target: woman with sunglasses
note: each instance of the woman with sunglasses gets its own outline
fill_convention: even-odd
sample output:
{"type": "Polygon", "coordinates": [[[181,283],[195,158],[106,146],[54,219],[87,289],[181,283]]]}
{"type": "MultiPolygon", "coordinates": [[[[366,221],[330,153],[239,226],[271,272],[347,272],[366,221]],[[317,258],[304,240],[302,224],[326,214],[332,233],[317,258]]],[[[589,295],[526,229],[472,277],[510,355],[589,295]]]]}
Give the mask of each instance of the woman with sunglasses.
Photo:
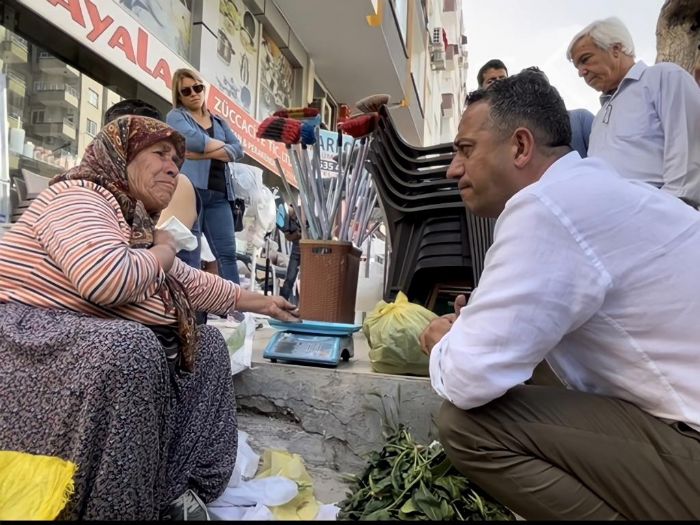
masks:
{"type": "Polygon", "coordinates": [[[166,117],[166,122],[186,138],[186,159],[180,171],[191,180],[199,195],[202,205],[198,220],[193,229],[200,246],[190,253],[187,263],[199,269],[201,262],[201,233],[205,236],[219,265],[219,274],[224,278],[239,284],[239,277],[237,267],[234,222],[231,206],[235,198],[232,183],[232,176],[228,163],[243,158],[243,148],[225,120],[209,111],[206,106],[206,90],[202,80],[195,71],[183,68],[175,71],[172,81],[172,98],[173,108],[166,117]]]}

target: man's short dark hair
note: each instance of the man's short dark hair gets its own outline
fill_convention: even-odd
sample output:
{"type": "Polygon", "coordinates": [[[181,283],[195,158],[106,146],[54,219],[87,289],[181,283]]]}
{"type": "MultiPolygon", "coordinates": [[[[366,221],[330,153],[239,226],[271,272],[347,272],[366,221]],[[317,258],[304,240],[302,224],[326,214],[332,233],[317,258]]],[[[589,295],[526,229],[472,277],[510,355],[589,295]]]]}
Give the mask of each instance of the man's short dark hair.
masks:
{"type": "Polygon", "coordinates": [[[115,119],[127,115],[133,115],[149,117],[162,121],[164,121],[162,113],[154,106],[140,99],[125,99],[113,105],[106,110],[104,117],[105,124],[110,122],[115,119]]]}
{"type": "Polygon", "coordinates": [[[480,68],[478,72],[477,77],[478,86],[481,87],[483,83],[484,79],[484,74],[490,69],[502,69],[509,73],[505,65],[501,60],[497,59],[492,59],[487,62],[480,68]]]}
{"type": "Polygon", "coordinates": [[[467,107],[479,101],[487,102],[490,107],[490,122],[503,138],[509,136],[519,127],[526,127],[532,132],[539,146],[551,148],[567,146],[571,143],[571,128],[569,116],[563,100],[556,89],[549,82],[541,71],[525,70],[517,74],[494,83],[487,89],[479,89],[470,93],[467,98],[467,107]]]}

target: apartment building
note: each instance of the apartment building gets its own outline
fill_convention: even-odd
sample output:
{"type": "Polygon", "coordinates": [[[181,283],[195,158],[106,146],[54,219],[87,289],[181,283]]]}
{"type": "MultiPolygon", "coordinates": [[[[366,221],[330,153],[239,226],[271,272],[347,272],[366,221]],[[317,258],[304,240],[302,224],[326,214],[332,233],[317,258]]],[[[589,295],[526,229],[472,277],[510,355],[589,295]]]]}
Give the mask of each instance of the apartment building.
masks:
{"type": "Polygon", "coordinates": [[[90,141],[103,124],[103,111],[118,99],[136,97],[149,101],[166,113],[170,108],[170,79],[175,68],[188,67],[198,70],[208,84],[208,108],[224,117],[246,147],[246,161],[264,168],[266,185],[278,185],[275,157],[281,159],[286,178],[295,183],[284,146],[254,137],[259,122],[280,107],[313,105],[321,109],[323,123],[334,131],[342,103],[352,107],[356,101],[371,94],[389,94],[395,119],[405,139],[419,146],[452,140],[463,105],[467,62],[461,0],[122,0],[91,1],[87,0],[5,0],[0,6],[0,72],[5,73],[6,124],[10,177],[23,168],[48,177],[75,164],[90,141]]]}

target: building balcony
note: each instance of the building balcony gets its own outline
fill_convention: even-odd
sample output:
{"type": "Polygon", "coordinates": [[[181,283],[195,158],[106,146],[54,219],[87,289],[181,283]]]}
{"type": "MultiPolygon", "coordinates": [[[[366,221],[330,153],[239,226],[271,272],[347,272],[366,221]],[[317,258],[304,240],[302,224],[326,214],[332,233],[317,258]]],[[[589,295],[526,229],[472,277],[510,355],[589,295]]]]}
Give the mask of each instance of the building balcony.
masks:
{"type": "Polygon", "coordinates": [[[54,76],[61,76],[65,78],[78,78],[80,74],[78,70],[69,65],[47,52],[43,51],[39,53],[37,61],[38,69],[44,73],[54,76]]]}
{"type": "Polygon", "coordinates": [[[28,60],[28,45],[27,41],[13,34],[7,36],[0,44],[0,57],[5,63],[9,64],[26,63],[28,60]]]}
{"type": "Polygon", "coordinates": [[[66,119],[54,121],[42,121],[36,122],[31,125],[31,132],[36,135],[44,137],[51,137],[64,141],[68,140],[72,141],[76,140],[77,132],[75,124],[66,119]]]}
{"type": "Polygon", "coordinates": [[[34,91],[33,102],[39,103],[45,106],[59,106],[68,109],[74,109],[78,108],[79,102],[79,94],[77,90],[70,85],[44,82],[35,82],[34,87],[34,91]]]}
{"type": "MultiPolygon", "coordinates": [[[[296,0],[292,2],[285,0],[277,0],[276,5],[291,29],[301,42],[314,64],[315,72],[336,101],[352,105],[360,99],[372,94],[389,94],[394,102],[401,101],[405,96],[408,61],[390,2],[383,2],[381,13],[376,13],[372,0],[296,0]]],[[[258,9],[257,16],[266,16],[262,7],[258,9]]],[[[253,3],[269,5],[269,3],[248,2],[249,7],[253,3]]]]}
{"type": "Polygon", "coordinates": [[[458,35],[456,34],[460,27],[459,11],[457,9],[457,5],[456,0],[443,0],[443,9],[440,16],[443,25],[447,31],[451,41],[455,39],[458,35]]]}
{"type": "Polygon", "coordinates": [[[454,112],[454,93],[441,93],[441,117],[448,117],[453,116],[454,112]]]}
{"type": "Polygon", "coordinates": [[[11,114],[7,116],[8,125],[8,129],[17,128],[18,128],[22,127],[22,123],[21,116],[18,114],[11,114]]]}
{"type": "Polygon", "coordinates": [[[26,89],[26,83],[24,79],[11,73],[8,73],[7,84],[7,88],[9,92],[21,98],[25,97],[26,89]]]}

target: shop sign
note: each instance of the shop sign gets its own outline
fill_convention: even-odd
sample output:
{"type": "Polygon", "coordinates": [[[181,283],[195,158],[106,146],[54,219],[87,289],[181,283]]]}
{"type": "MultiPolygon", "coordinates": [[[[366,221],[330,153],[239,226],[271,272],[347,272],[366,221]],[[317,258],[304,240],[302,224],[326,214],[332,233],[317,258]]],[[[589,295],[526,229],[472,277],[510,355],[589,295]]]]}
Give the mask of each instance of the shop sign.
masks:
{"type": "MultiPolygon", "coordinates": [[[[236,133],[247,153],[266,166],[272,166],[272,171],[277,172],[274,159],[278,158],[284,167],[282,160],[288,159],[286,148],[283,144],[274,141],[257,139],[256,132],[259,123],[250,115],[243,111],[234,102],[215,86],[211,85],[208,92],[207,107],[213,112],[221,116],[236,133]]],[[[296,186],[296,180],[291,173],[291,165],[286,178],[296,186]]]]}
{"type": "MultiPolygon", "coordinates": [[[[40,15],[72,37],[124,71],[138,81],[167,100],[171,100],[171,88],[172,72],[179,68],[193,68],[147,31],[114,1],[69,0],[18,0],[25,6],[40,15]]],[[[255,133],[258,123],[239,106],[212,84],[209,90],[209,109],[223,116],[241,139],[248,154],[274,172],[278,171],[273,158],[278,157],[288,180],[295,184],[290,163],[284,147],[276,143],[256,138],[255,133]],[[222,113],[218,108],[222,108],[227,114],[222,113]]]]}
{"type": "MultiPolygon", "coordinates": [[[[321,154],[320,159],[321,174],[323,178],[338,177],[338,165],[337,161],[338,151],[338,146],[337,133],[326,130],[321,130],[319,138],[320,150],[321,154]]],[[[353,143],[352,137],[343,134],[343,153],[347,159],[353,143]]]]}

